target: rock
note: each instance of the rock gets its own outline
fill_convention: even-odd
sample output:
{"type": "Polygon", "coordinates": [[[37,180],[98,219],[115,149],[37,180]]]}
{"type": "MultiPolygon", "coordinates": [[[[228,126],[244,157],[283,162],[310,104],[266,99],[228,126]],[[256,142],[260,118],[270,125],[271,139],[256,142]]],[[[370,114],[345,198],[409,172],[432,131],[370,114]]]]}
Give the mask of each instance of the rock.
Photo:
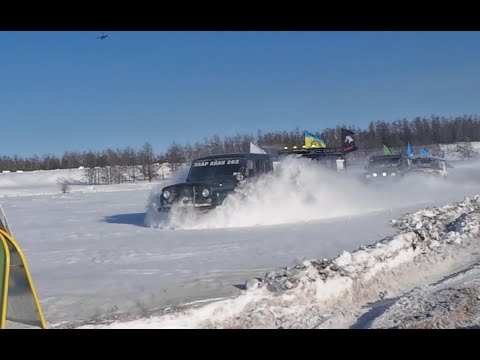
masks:
{"type": "Polygon", "coordinates": [[[306,267],[311,266],[311,262],[310,260],[306,260],[304,261],[303,261],[302,265],[306,267]]]}
{"type": "Polygon", "coordinates": [[[272,279],[276,277],[277,273],[275,271],[271,271],[269,272],[264,276],[268,279],[272,279]]]}
{"type": "Polygon", "coordinates": [[[260,283],[257,279],[251,279],[246,281],[245,286],[246,290],[249,291],[256,289],[259,287],[260,283]]]}

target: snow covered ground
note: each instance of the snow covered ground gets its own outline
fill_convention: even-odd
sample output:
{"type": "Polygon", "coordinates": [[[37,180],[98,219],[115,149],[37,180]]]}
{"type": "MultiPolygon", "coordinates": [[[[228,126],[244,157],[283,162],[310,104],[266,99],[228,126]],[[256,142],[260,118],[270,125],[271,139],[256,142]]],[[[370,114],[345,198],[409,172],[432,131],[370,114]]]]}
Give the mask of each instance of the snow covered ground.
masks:
{"type": "Polygon", "coordinates": [[[250,280],[246,284],[246,291],[237,298],[214,302],[208,305],[133,321],[118,321],[105,325],[86,325],[82,328],[239,328],[456,328],[478,327],[480,323],[480,201],[478,195],[471,201],[468,197],[462,203],[407,214],[393,224],[402,231],[396,235],[350,253],[345,251],[334,259],[308,260],[297,266],[269,272],[264,278],[250,280]]]}
{"type": "Polygon", "coordinates": [[[452,144],[441,144],[440,149],[444,154],[446,159],[452,161],[460,161],[465,160],[465,151],[461,149],[470,147],[472,152],[471,156],[478,159],[480,152],[480,142],[475,141],[473,142],[460,142],[452,144]]]}
{"type": "Polygon", "coordinates": [[[0,174],[0,199],[15,237],[24,250],[49,327],[226,327],[353,327],[438,326],[437,315],[468,307],[473,315],[459,315],[444,327],[477,325],[475,295],[478,267],[476,202],[443,210],[427,221],[422,213],[411,215],[413,223],[421,218],[426,226],[437,226],[438,237],[423,234],[424,240],[410,229],[392,227],[389,220],[432,206],[443,206],[480,193],[480,165],[474,162],[455,163],[448,180],[421,178],[406,179],[392,186],[368,186],[357,180],[358,169],[351,169],[341,177],[302,161],[280,163],[274,176],[260,179],[256,186],[246,186],[220,208],[202,217],[180,218],[179,214],[159,215],[152,211],[160,187],[185,177],[182,171],[174,179],[153,183],[89,186],[72,181],[71,192],[63,194],[58,187],[57,178],[66,176],[79,181],[79,177],[73,174],[43,172],[0,174]],[[465,230],[453,235],[443,231],[442,227],[464,213],[464,207],[470,208],[465,230]],[[407,319],[413,308],[424,309],[427,305],[418,303],[429,299],[426,321],[407,319]],[[447,300],[448,305],[439,306],[442,290],[459,301],[447,300]],[[335,259],[328,261],[306,261],[309,259],[335,259]],[[360,246],[377,243],[357,252],[360,246]]]}

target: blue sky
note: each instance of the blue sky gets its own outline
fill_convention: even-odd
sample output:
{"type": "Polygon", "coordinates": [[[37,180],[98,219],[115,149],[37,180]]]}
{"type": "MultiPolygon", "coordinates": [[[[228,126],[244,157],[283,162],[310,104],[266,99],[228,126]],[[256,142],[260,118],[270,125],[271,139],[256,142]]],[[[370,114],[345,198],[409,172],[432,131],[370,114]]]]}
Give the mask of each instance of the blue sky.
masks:
{"type": "Polygon", "coordinates": [[[0,119],[2,134],[0,155],[32,156],[49,153],[60,155],[65,151],[99,150],[131,146],[138,149],[148,140],[157,152],[164,152],[174,141],[181,144],[192,143],[217,134],[221,137],[238,133],[256,134],[257,130],[270,131],[292,130],[296,127],[313,132],[343,124],[365,128],[370,121],[384,120],[389,122],[414,116],[480,114],[480,32],[145,32],[105,32],[111,36],[105,42],[95,38],[103,32],[0,32],[0,119]]]}

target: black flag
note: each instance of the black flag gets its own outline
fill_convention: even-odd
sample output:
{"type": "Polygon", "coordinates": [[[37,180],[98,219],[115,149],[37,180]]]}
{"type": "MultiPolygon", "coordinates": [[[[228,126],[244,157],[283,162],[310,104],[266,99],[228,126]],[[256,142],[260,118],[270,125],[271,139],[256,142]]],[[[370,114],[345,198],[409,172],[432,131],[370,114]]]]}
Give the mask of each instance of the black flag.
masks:
{"type": "Polygon", "coordinates": [[[345,153],[351,152],[357,150],[358,150],[358,148],[355,144],[354,138],[353,137],[354,133],[350,130],[342,128],[341,130],[342,146],[342,151],[345,153]]]}

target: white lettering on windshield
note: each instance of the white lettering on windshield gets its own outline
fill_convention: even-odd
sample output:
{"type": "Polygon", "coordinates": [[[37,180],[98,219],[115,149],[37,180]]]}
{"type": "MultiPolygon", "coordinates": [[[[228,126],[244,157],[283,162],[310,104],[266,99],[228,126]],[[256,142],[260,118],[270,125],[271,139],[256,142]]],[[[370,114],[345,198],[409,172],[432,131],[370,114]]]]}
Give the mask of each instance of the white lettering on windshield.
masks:
{"type": "Polygon", "coordinates": [[[227,161],[223,160],[215,160],[211,162],[210,165],[211,166],[225,165],[225,162],[227,161]]]}
{"type": "Polygon", "coordinates": [[[214,166],[227,165],[236,165],[240,163],[240,160],[238,159],[233,159],[229,160],[221,160],[203,161],[195,162],[192,167],[214,166]]]}

